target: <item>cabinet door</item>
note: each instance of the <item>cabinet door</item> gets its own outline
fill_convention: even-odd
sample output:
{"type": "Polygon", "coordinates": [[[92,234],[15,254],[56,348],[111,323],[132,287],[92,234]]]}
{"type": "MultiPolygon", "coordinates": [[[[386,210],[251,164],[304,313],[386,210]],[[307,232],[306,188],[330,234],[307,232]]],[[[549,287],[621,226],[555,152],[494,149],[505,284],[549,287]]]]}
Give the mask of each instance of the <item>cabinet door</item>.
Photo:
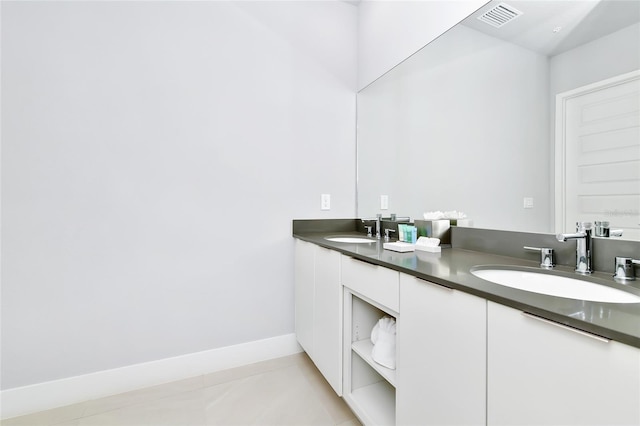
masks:
{"type": "Polygon", "coordinates": [[[295,331],[297,340],[307,353],[313,353],[313,309],[314,287],[314,245],[310,243],[295,239],[295,246],[295,331]]]}
{"type": "Polygon", "coordinates": [[[520,311],[488,301],[488,425],[640,425],[640,350],[630,346],[600,338],[554,323],[529,316],[520,311]]]}
{"type": "Polygon", "coordinates": [[[405,274],[400,274],[400,305],[402,312],[397,331],[397,425],[480,425],[486,422],[486,300],[425,281],[405,274]]]}
{"type": "Polygon", "coordinates": [[[342,394],[342,341],[343,293],[340,281],[340,253],[317,246],[315,246],[315,293],[313,307],[314,316],[313,321],[313,346],[314,350],[312,360],[339,396],[342,394]]]}

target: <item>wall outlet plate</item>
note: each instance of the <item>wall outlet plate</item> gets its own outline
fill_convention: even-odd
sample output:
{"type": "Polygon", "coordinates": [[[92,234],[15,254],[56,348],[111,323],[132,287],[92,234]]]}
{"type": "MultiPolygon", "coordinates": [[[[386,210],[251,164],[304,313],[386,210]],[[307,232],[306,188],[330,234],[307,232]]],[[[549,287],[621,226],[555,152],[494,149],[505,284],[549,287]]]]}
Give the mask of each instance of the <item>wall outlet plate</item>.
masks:
{"type": "Polygon", "coordinates": [[[523,207],[526,209],[532,209],[534,204],[534,201],[532,197],[525,197],[523,201],[523,207]]]}
{"type": "Polygon", "coordinates": [[[388,195],[381,195],[380,198],[380,206],[381,210],[386,210],[389,208],[388,205],[388,195]]]}

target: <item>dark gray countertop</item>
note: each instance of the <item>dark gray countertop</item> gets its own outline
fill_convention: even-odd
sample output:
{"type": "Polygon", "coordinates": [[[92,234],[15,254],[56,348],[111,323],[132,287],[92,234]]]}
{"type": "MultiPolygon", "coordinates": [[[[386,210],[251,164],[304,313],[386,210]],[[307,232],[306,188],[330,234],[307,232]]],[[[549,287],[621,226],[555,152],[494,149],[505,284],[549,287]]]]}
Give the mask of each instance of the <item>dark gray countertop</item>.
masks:
{"type": "MultiPolygon", "coordinates": [[[[505,265],[531,268],[537,272],[544,272],[536,262],[516,258],[457,248],[443,248],[441,253],[418,252],[400,253],[382,249],[383,241],[373,239],[371,244],[338,243],[325,240],[326,236],[352,236],[365,237],[362,233],[344,231],[336,232],[323,231],[317,232],[302,232],[294,230],[293,237],[335,250],[348,256],[405,273],[471,294],[569,326],[633,346],[640,348],[640,303],[626,304],[592,302],[544,295],[506,287],[483,280],[471,274],[470,269],[478,265],[505,265]]],[[[615,282],[609,273],[597,272],[587,277],[577,275],[571,267],[560,265],[553,269],[553,274],[582,279],[623,290],[640,296],[640,281],[635,281],[630,285],[623,285],[615,282]]]]}

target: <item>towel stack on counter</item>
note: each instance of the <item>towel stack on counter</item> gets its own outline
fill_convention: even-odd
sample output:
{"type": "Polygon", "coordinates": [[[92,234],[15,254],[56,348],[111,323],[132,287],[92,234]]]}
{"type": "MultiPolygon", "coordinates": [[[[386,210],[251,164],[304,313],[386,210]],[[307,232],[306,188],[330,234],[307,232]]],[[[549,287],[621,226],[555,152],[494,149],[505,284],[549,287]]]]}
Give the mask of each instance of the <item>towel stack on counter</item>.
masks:
{"type": "Polygon", "coordinates": [[[444,211],[446,212],[439,211],[425,212],[423,215],[425,220],[453,219],[464,219],[467,217],[465,213],[452,210],[454,211],[444,211]]]}
{"type": "Polygon", "coordinates": [[[455,210],[442,212],[443,211],[435,211],[427,212],[423,213],[424,220],[429,221],[448,220],[451,225],[456,226],[464,226],[469,227],[473,226],[472,220],[467,218],[467,214],[455,210]]]}

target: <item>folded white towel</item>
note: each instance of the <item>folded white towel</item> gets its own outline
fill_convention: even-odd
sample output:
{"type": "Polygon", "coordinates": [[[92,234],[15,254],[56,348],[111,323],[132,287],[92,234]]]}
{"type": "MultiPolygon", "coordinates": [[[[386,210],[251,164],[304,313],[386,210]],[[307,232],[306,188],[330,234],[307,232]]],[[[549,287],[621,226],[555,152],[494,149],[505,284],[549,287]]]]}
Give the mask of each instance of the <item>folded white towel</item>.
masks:
{"type": "Polygon", "coordinates": [[[416,242],[417,247],[418,246],[427,247],[436,247],[440,245],[440,239],[421,236],[421,238],[420,236],[416,242]]]}
{"type": "Polygon", "coordinates": [[[373,328],[371,334],[371,340],[373,344],[372,357],[375,362],[385,367],[392,369],[396,368],[395,350],[396,346],[396,323],[394,319],[390,317],[382,317],[373,328]]]}

